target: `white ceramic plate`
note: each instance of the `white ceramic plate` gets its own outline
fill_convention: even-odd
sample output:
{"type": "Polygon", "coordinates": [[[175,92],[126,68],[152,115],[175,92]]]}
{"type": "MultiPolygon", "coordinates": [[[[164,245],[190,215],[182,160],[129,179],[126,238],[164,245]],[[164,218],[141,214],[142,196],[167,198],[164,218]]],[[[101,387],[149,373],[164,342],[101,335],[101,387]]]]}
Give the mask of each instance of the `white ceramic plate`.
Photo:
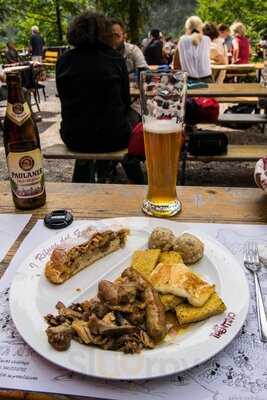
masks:
{"type": "Polygon", "coordinates": [[[14,278],[10,293],[10,307],[13,320],[20,334],[29,345],[38,353],[48,360],[67,369],[90,376],[112,379],[125,379],[129,380],[150,378],[163,376],[183,371],[203,362],[210,358],[223,349],[236,336],[245,320],[247,314],[249,302],[249,292],[246,278],[241,266],[229,251],[219,243],[202,232],[197,232],[193,227],[168,220],[147,218],[117,218],[93,222],[89,221],[82,223],[78,228],[70,228],[61,232],[55,237],[51,238],[31,253],[20,267],[14,278]],[[205,243],[205,252],[202,261],[191,267],[208,281],[215,284],[218,292],[227,306],[227,311],[223,314],[208,319],[191,327],[182,335],[177,336],[173,342],[162,344],[152,350],[146,350],[136,355],[127,355],[120,352],[108,351],[93,347],[82,345],[73,340],[69,351],[59,352],[53,349],[48,343],[45,331],[47,327],[43,317],[49,313],[56,313],[55,305],[59,300],[67,305],[90,298],[96,294],[99,280],[103,279],[114,280],[129,264],[133,250],[147,247],[147,240],[150,232],[158,226],[171,228],[177,235],[187,231],[195,234],[205,243]],[[99,228],[112,228],[120,226],[130,228],[131,232],[126,247],[104,258],[81,272],[62,285],[54,285],[48,282],[44,276],[44,267],[53,247],[67,236],[75,236],[87,225],[93,225],[99,228]]]}

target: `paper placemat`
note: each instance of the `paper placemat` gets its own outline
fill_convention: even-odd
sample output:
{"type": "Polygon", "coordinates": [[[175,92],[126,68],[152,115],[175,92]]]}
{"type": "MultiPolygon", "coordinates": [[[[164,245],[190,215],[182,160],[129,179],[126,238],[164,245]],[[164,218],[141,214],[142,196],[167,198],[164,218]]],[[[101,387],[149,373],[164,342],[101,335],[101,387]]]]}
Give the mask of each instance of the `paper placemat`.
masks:
{"type": "MultiPolygon", "coordinates": [[[[32,230],[25,239],[0,283],[0,388],[31,390],[64,394],[121,400],[126,398],[130,400],[138,398],[145,399],[191,400],[195,397],[199,400],[265,400],[267,389],[267,344],[260,342],[257,327],[257,321],[254,297],[254,287],[251,275],[247,272],[251,294],[251,303],[247,321],[240,333],[221,353],[205,363],[181,374],[159,379],[131,382],[110,381],[90,378],[62,369],[43,359],[24,343],[16,331],[9,314],[8,303],[8,296],[10,281],[20,263],[28,253],[45,240],[58,232],[49,230],[45,228],[42,221],[38,221],[32,230]]],[[[223,244],[241,261],[243,257],[243,246],[248,239],[263,243],[267,243],[267,227],[252,225],[194,224],[192,225],[215,238],[223,244]]],[[[260,278],[263,294],[267,296],[267,270],[263,268],[260,274],[260,278]]]]}
{"type": "Polygon", "coordinates": [[[31,214],[0,214],[0,263],[7,253],[10,248],[31,218],[31,214]]]}

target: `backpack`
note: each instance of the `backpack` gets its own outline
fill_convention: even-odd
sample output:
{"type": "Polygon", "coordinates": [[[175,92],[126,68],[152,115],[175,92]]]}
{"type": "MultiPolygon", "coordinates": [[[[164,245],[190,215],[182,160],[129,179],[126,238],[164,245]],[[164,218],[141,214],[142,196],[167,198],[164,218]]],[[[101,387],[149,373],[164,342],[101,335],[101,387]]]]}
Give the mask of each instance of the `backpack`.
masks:
{"type": "Polygon", "coordinates": [[[189,124],[206,123],[213,123],[218,120],[219,112],[219,105],[218,101],[212,98],[200,97],[194,97],[192,98],[188,98],[186,102],[185,122],[189,124]]]}
{"type": "Polygon", "coordinates": [[[191,155],[200,156],[210,156],[219,155],[227,153],[228,138],[225,134],[221,132],[217,132],[206,130],[199,130],[194,132],[189,135],[188,147],[188,151],[191,155]]]}

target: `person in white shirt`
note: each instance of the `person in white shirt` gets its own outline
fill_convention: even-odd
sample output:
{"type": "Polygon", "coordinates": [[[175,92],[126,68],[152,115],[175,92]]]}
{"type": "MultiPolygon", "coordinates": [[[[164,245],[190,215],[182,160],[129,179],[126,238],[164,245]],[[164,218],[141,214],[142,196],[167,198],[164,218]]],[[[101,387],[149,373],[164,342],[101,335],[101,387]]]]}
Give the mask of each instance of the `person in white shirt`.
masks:
{"type": "Polygon", "coordinates": [[[203,34],[203,22],[198,16],[192,16],[185,22],[185,35],[182,36],[179,41],[177,47],[174,57],[173,67],[176,69],[181,70],[188,73],[188,79],[201,81],[209,83],[213,82],[212,77],[210,58],[211,39],[203,34]]]}
{"type": "Polygon", "coordinates": [[[120,20],[114,19],[112,21],[113,43],[114,48],[119,51],[125,60],[128,72],[130,74],[149,68],[145,60],[143,53],[139,47],[126,41],[126,36],[124,24],[120,20]]]}

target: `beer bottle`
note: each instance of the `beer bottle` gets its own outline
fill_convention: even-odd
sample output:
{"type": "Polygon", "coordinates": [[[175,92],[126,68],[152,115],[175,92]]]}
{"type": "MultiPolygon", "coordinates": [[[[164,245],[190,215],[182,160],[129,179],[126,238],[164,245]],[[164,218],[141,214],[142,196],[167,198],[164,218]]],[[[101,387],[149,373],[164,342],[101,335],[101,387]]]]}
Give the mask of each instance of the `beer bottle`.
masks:
{"type": "Polygon", "coordinates": [[[46,200],[46,196],[44,182],[44,175],[41,155],[39,134],[29,106],[22,91],[20,75],[16,73],[7,73],[8,99],[4,125],[4,143],[11,187],[14,202],[16,207],[20,209],[32,209],[42,206],[46,200]]]}

